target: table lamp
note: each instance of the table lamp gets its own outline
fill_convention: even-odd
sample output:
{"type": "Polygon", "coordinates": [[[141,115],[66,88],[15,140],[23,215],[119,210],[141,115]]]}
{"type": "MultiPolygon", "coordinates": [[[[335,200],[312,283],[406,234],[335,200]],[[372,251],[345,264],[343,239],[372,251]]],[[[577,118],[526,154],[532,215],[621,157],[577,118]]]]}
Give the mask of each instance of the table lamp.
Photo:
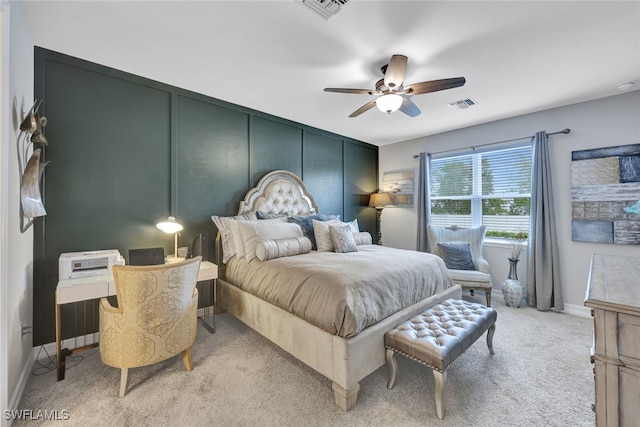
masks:
{"type": "Polygon", "coordinates": [[[378,245],[382,245],[381,228],[381,218],[382,210],[387,206],[393,205],[393,203],[389,193],[385,192],[380,192],[371,194],[369,204],[370,207],[374,207],[377,211],[378,233],[378,245]]]}
{"type": "Polygon", "coordinates": [[[170,255],[166,257],[167,262],[174,262],[183,260],[185,258],[178,258],[178,232],[184,229],[181,224],[177,223],[175,217],[169,216],[167,220],[157,223],[157,228],[169,234],[174,233],[174,254],[170,255]]]}

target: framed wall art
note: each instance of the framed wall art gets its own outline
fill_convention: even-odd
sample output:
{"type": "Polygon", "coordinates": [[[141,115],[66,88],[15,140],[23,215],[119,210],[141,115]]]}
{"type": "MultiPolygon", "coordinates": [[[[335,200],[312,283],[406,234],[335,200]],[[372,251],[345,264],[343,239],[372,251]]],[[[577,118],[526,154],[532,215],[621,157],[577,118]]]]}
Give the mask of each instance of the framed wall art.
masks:
{"type": "Polygon", "coordinates": [[[572,241],[633,245],[640,245],[640,143],[572,152],[571,176],[572,204],[572,241]]]}
{"type": "Polygon", "coordinates": [[[414,207],[415,171],[414,169],[407,169],[403,170],[383,172],[383,191],[390,193],[394,205],[398,207],[414,207]]]}

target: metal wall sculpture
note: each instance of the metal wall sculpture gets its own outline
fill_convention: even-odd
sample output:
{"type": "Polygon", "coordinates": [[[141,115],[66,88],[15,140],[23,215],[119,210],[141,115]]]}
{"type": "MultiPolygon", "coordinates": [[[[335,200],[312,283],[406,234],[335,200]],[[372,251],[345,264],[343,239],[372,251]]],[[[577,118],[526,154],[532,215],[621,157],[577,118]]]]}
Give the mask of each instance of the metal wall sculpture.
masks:
{"type": "Polygon", "coordinates": [[[21,123],[20,130],[17,140],[17,150],[20,179],[20,229],[23,234],[32,224],[35,218],[47,215],[41,197],[40,183],[44,168],[49,163],[41,161],[42,149],[38,146],[47,146],[48,142],[43,133],[47,121],[45,117],[37,114],[42,101],[36,101],[21,123]]]}
{"type": "Polygon", "coordinates": [[[640,245],[640,144],[618,146],[572,152],[572,240],[576,241],[634,245],[640,245]]]}

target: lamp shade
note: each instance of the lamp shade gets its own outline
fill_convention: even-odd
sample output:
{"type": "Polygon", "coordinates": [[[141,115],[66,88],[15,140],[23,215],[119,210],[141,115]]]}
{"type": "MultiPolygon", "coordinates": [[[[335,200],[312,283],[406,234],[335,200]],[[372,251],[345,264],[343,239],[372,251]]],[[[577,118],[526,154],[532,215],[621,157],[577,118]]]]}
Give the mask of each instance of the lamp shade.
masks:
{"type": "Polygon", "coordinates": [[[387,94],[383,95],[376,100],[376,105],[380,111],[385,112],[389,114],[398,110],[402,104],[403,100],[402,96],[395,94],[387,94]]]}
{"type": "Polygon", "coordinates": [[[383,192],[375,193],[371,194],[369,203],[369,207],[382,208],[393,204],[389,193],[383,192]]]}
{"type": "Polygon", "coordinates": [[[162,230],[166,233],[176,233],[182,230],[183,230],[183,226],[181,224],[177,223],[175,217],[171,216],[169,216],[167,220],[161,222],[156,225],[158,229],[162,230]]]}

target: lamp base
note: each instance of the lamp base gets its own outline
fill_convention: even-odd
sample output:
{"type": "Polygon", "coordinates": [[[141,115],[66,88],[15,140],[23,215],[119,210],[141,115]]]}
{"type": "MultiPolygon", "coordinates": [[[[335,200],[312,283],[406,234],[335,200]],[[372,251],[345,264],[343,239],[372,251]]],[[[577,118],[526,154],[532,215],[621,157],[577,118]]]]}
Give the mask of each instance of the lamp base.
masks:
{"type": "Polygon", "coordinates": [[[171,263],[183,261],[187,258],[181,257],[177,257],[173,254],[172,254],[165,256],[165,262],[167,263],[171,263]]]}

